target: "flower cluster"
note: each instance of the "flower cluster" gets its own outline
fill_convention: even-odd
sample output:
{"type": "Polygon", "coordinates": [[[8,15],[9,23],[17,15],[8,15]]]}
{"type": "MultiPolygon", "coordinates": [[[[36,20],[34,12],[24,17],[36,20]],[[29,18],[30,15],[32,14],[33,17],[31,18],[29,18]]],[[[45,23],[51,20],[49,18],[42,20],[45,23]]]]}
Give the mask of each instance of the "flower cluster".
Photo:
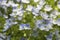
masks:
{"type": "Polygon", "coordinates": [[[4,33],[0,35],[0,37],[1,35],[0,40],[60,40],[60,35],[59,37],[60,33],[59,35],[60,29],[60,0],[0,0],[0,33],[4,33]],[[44,33],[46,34],[43,34],[44,33]],[[47,34],[48,33],[50,34],[47,34]],[[43,39],[44,38],[46,39],[43,39]]]}

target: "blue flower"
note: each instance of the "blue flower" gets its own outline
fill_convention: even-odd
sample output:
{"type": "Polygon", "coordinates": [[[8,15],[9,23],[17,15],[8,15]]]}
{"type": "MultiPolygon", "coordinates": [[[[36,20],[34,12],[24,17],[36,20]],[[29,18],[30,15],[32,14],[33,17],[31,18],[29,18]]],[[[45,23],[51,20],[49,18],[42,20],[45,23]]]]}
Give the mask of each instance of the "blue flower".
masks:
{"type": "Polygon", "coordinates": [[[6,39],[6,35],[1,33],[0,34],[0,38],[1,40],[6,39]]]}
{"type": "Polygon", "coordinates": [[[60,37],[59,30],[57,30],[55,31],[56,39],[56,40],[60,40],[60,37]]]}
{"type": "Polygon", "coordinates": [[[1,3],[3,0],[0,0],[1,3]]]}
{"type": "Polygon", "coordinates": [[[38,9],[33,7],[32,9],[32,13],[33,15],[38,16],[39,14],[39,10],[38,9]]]}
{"type": "Polygon", "coordinates": [[[29,29],[30,29],[30,25],[28,24],[20,24],[20,30],[29,29]]]}
{"type": "Polygon", "coordinates": [[[7,35],[7,40],[11,40],[11,35],[9,35],[8,37],[7,35]]]}
{"type": "Polygon", "coordinates": [[[16,9],[18,7],[13,7],[13,9],[16,9]]]}
{"type": "Polygon", "coordinates": [[[7,19],[5,25],[4,23],[4,27],[3,32],[4,32],[10,28],[13,23],[11,19],[7,19]]]}
{"type": "Polygon", "coordinates": [[[44,12],[39,12],[42,14],[40,14],[43,19],[48,19],[49,15],[48,14],[44,12]]]}
{"type": "Polygon", "coordinates": [[[59,26],[60,26],[60,18],[56,20],[56,24],[59,26]]]}
{"type": "Polygon", "coordinates": [[[52,21],[50,20],[37,20],[36,23],[36,27],[40,29],[40,30],[44,30],[49,31],[49,29],[52,29],[52,21]]]}
{"type": "Polygon", "coordinates": [[[53,35],[51,33],[45,38],[48,40],[52,40],[53,35]]]}
{"type": "Polygon", "coordinates": [[[5,25],[3,31],[4,32],[10,28],[10,26],[9,25],[5,25]]]}

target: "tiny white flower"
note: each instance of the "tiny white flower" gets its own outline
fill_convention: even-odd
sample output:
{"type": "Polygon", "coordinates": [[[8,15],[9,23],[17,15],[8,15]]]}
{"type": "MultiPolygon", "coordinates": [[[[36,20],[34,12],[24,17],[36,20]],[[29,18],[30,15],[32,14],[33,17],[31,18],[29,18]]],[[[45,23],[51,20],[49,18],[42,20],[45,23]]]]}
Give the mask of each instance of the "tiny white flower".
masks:
{"type": "Polygon", "coordinates": [[[20,2],[22,0],[17,0],[15,1],[20,2]]]}
{"type": "Polygon", "coordinates": [[[47,36],[46,39],[48,40],[52,40],[53,35],[51,34],[47,36]]]}
{"type": "Polygon", "coordinates": [[[11,39],[11,35],[9,35],[8,37],[7,35],[7,40],[10,40],[11,39]]]}
{"type": "Polygon", "coordinates": [[[51,12],[50,17],[55,18],[59,15],[60,15],[60,13],[56,10],[55,10],[51,12]]]}
{"type": "Polygon", "coordinates": [[[26,9],[28,11],[32,11],[32,8],[34,8],[30,5],[28,5],[26,9]]]}
{"type": "Polygon", "coordinates": [[[12,10],[12,11],[17,10],[17,7],[15,5],[12,10]]]}
{"type": "Polygon", "coordinates": [[[43,17],[41,18],[48,19],[49,15],[46,13],[41,13],[40,15],[43,17]]]}
{"type": "Polygon", "coordinates": [[[2,1],[6,3],[7,1],[8,0],[4,0],[2,1]]]}
{"type": "Polygon", "coordinates": [[[59,35],[59,31],[57,29],[55,32],[56,37],[57,36],[59,35]]]}
{"type": "Polygon", "coordinates": [[[6,35],[1,33],[0,32],[0,37],[2,40],[5,39],[6,37],[6,35]],[[2,39],[2,38],[3,38],[4,39],[2,39]]]}
{"type": "Polygon", "coordinates": [[[5,17],[3,18],[8,18],[8,16],[6,15],[2,15],[5,17]]]}
{"type": "Polygon", "coordinates": [[[59,40],[60,40],[60,37],[59,30],[57,30],[55,31],[56,39],[59,40]]]}
{"type": "Polygon", "coordinates": [[[13,8],[14,7],[17,7],[19,5],[17,4],[13,4],[15,3],[11,4],[13,8]]]}
{"type": "Polygon", "coordinates": [[[36,16],[32,17],[35,18],[36,18],[36,16]]]}
{"type": "Polygon", "coordinates": [[[34,2],[38,2],[40,0],[34,0],[34,2]]]}
{"type": "Polygon", "coordinates": [[[7,19],[6,21],[6,25],[7,25],[11,26],[13,23],[12,19],[7,19]]]}
{"type": "Polygon", "coordinates": [[[40,0],[39,3],[40,6],[42,6],[46,3],[45,0],[40,0]]]}
{"type": "Polygon", "coordinates": [[[19,18],[18,16],[18,20],[22,20],[22,19],[21,15],[19,18]]]}
{"type": "Polygon", "coordinates": [[[50,13],[50,17],[55,18],[58,16],[51,14],[50,13]]]}
{"type": "Polygon", "coordinates": [[[39,10],[35,8],[33,8],[32,11],[36,13],[39,13],[39,10]]]}
{"type": "Polygon", "coordinates": [[[19,22],[13,22],[13,24],[17,24],[19,22]]]}
{"type": "Polygon", "coordinates": [[[13,1],[10,1],[5,5],[9,7],[10,6],[13,4],[13,1]]]}
{"type": "Polygon", "coordinates": [[[13,11],[17,11],[21,9],[19,7],[18,9],[18,4],[13,4],[15,3],[12,4],[13,10],[13,11]]]}
{"type": "Polygon", "coordinates": [[[39,14],[39,10],[35,8],[32,9],[32,14],[36,16],[40,15],[39,14]]]}
{"type": "Polygon", "coordinates": [[[24,25],[22,23],[19,27],[19,30],[24,30],[24,25]]]}
{"type": "Polygon", "coordinates": [[[56,10],[55,9],[52,13],[52,14],[57,15],[59,15],[60,13],[56,10]]]}
{"type": "Polygon", "coordinates": [[[46,4],[44,10],[47,11],[51,11],[52,10],[51,6],[47,5],[46,4]]]}
{"type": "Polygon", "coordinates": [[[38,16],[38,13],[32,12],[33,15],[38,16]]]}
{"type": "Polygon", "coordinates": [[[52,24],[51,20],[37,20],[36,23],[36,27],[40,29],[41,30],[50,31],[48,30],[52,29],[52,24]]]}
{"type": "Polygon", "coordinates": [[[36,23],[36,27],[40,29],[40,30],[44,30],[45,29],[44,25],[42,25],[43,20],[42,22],[42,20],[37,20],[36,23]]]}
{"type": "Polygon", "coordinates": [[[9,29],[10,27],[10,26],[6,24],[4,27],[3,31],[5,31],[9,29]]]}
{"type": "Polygon", "coordinates": [[[38,28],[41,30],[45,30],[46,28],[42,25],[42,26],[38,28]]]}
{"type": "Polygon", "coordinates": [[[57,25],[60,26],[60,19],[57,19],[56,22],[57,25]]]}
{"type": "Polygon", "coordinates": [[[18,11],[18,9],[14,9],[11,11],[16,12],[18,11]]]}
{"type": "Polygon", "coordinates": [[[1,5],[7,5],[7,3],[6,2],[2,2],[1,5]]]}
{"type": "Polygon", "coordinates": [[[16,15],[23,16],[23,12],[24,12],[22,9],[21,11],[17,11],[16,15]]]}
{"type": "Polygon", "coordinates": [[[14,16],[13,17],[17,15],[15,13],[11,13],[10,16],[14,16]]]}
{"type": "Polygon", "coordinates": [[[21,4],[19,8],[18,9],[18,10],[22,10],[23,9],[23,5],[21,4]]]}
{"type": "Polygon", "coordinates": [[[56,20],[52,20],[52,23],[55,24],[56,24],[56,20]]]}
{"type": "Polygon", "coordinates": [[[60,9],[60,1],[58,1],[57,7],[60,9]]]}
{"type": "Polygon", "coordinates": [[[52,24],[48,24],[50,25],[47,25],[45,30],[48,31],[51,29],[53,29],[52,26],[52,24]]]}
{"type": "Polygon", "coordinates": [[[28,0],[20,0],[24,3],[30,3],[30,1],[28,0]]]}
{"type": "Polygon", "coordinates": [[[53,0],[56,2],[58,0],[53,0]]]}
{"type": "Polygon", "coordinates": [[[5,25],[4,23],[4,27],[3,31],[5,31],[9,29],[13,23],[12,19],[7,19],[5,25]]]}
{"type": "Polygon", "coordinates": [[[11,10],[14,12],[18,11],[18,7],[17,9],[18,4],[12,4],[13,9],[11,10]]]}
{"type": "Polygon", "coordinates": [[[41,5],[37,5],[37,8],[35,9],[41,10],[43,6],[41,5]]]}

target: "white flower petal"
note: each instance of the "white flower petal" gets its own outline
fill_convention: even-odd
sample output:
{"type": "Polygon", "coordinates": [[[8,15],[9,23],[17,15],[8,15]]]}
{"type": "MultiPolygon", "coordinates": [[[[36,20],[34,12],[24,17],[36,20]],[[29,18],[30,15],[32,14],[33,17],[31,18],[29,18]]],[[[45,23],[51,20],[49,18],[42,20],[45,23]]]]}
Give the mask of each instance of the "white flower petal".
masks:
{"type": "Polygon", "coordinates": [[[28,0],[20,0],[24,3],[30,3],[30,1],[28,0]]]}
{"type": "Polygon", "coordinates": [[[48,19],[49,15],[45,13],[41,13],[40,15],[43,17],[41,18],[48,19]]]}
{"type": "Polygon", "coordinates": [[[45,0],[40,0],[39,5],[43,5],[42,6],[46,3],[45,0]]]}
{"type": "Polygon", "coordinates": [[[58,1],[57,7],[60,9],[60,1],[58,1]]]}
{"type": "Polygon", "coordinates": [[[34,0],[34,2],[38,2],[40,0],[34,0]]]}
{"type": "Polygon", "coordinates": [[[28,11],[32,11],[32,8],[34,8],[30,5],[28,5],[26,9],[28,11]]]}
{"type": "Polygon", "coordinates": [[[47,11],[51,11],[52,9],[49,5],[45,5],[45,6],[44,10],[47,11]]]}

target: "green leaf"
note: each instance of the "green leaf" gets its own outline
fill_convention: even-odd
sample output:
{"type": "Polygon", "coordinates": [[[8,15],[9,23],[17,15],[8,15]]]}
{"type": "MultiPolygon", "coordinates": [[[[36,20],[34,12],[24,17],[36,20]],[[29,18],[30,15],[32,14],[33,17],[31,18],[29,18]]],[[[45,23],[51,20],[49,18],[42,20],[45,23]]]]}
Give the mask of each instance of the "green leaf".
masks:
{"type": "Polygon", "coordinates": [[[5,10],[1,7],[0,6],[0,10],[3,15],[5,12],[5,10]]]}
{"type": "Polygon", "coordinates": [[[12,12],[12,6],[8,7],[7,8],[7,15],[11,14],[12,12]]]}

